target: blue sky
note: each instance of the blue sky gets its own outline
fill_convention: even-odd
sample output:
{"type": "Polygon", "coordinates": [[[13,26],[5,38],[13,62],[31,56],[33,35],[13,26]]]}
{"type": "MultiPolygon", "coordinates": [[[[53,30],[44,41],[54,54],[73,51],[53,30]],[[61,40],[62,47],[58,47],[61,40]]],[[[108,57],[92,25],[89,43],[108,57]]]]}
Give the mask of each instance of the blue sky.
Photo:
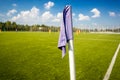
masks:
{"type": "Polygon", "coordinates": [[[90,25],[96,25],[96,26],[100,25],[104,27],[104,25],[116,26],[119,27],[120,25],[120,0],[0,0],[0,21],[4,22],[8,20],[13,21],[20,24],[27,24],[31,25],[36,24],[43,24],[56,26],[60,26],[62,17],[62,12],[65,5],[71,5],[72,7],[73,21],[73,25],[77,27],[81,26],[90,25]]]}

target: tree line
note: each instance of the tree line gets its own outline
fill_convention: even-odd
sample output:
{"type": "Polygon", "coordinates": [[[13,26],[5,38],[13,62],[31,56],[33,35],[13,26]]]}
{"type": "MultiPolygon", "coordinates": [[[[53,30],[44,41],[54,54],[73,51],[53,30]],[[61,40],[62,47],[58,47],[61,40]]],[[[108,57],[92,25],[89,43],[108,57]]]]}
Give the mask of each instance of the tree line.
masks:
{"type": "Polygon", "coordinates": [[[59,31],[60,27],[52,26],[48,26],[43,24],[41,25],[38,24],[34,25],[29,25],[25,24],[27,25],[18,24],[15,22],[7,21],[5,22],[0,22],[0,30],[3,31],[41,31],[48,32],[50,30],[55,32],[59,31]]]}
{"type": "MultiPolygon", "coordinates": [[[[15,22],[7,21],[5,22],[0,22],[0,31],[36,31],[47,32],[51,31],[52,32],[56,32],[60,31],[60,27],[54,26],[48,26],[43,24],[41,25],[37,24],[33,25],[29,25],[25,24],[27,25],[18,24],[15,22]]],[[[119,28],[109,29],[95,29],[97,28],[93,29],[81,29],[77,27],[74,27],[73,30],[75,32],[80,30],[80,32],[108,32],[106,31],[113,32],[120,32],[120,26],[119,28]]]]}

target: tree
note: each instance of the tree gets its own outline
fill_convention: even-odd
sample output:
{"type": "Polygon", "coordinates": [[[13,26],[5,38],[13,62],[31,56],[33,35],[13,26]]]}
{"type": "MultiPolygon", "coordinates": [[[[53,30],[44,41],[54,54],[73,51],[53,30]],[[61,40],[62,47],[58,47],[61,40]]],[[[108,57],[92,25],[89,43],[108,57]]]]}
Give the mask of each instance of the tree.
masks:
{"type": "Polygon", "coordinates": [[[17,29],[17,25],[16,22],[13,22],[12,24],[12,28],[11,26],[12,30],[16,30],[17,29]]]}
{"type": "Polygon", "coordinates": [[[2,29],[2,25],[3,25],[1,21],[0,23],[0,29],[2,29]]]}
{"type": "Polygon", "coordinates": [[[30,26],[26,24],[24,27],[25,31],[29,31],[30,30],[30,26]]]}
{"type": "Polygon", "coordinates": [[[51,26],[43,25],[45,24],[39,25],[40,24],[32,25],[32,26],[25,24],[27,25],[18,24],[15,22],[8,21],[4,22],[0,22],[0,29],[3,31],[17,31],[15,30],[20,31],[31,31],[29,30],[33,31],[31,30],[36,31],[41,31],[48,32],[50,30],[54,32],[56,32],[60,30],[60,27],[51,26]]]}
{"type": "Polygon", "coordinates": [[[7,21],[5,24],[5,26],[8,32],[10,30],[11,26],[11,21],[7,21]]]}
{"type": "Polygon", "coordinates": [[[2,25],[3,25],[1,21],[0,24],[0,33],[2,29],[2,25]]]}

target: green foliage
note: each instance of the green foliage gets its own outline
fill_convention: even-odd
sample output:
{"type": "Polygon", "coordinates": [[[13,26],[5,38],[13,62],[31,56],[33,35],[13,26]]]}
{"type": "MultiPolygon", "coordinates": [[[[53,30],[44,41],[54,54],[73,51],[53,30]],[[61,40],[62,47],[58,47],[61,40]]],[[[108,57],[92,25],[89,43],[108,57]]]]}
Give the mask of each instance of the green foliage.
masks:
{"type": "MultiPolygon", "coordinates": [[[[0,35],[0,80],[69,80],[69,70],[68,51],[66,55],[62,60],[61,54],[61,51],[57,48],[59,33],[54,33],[48,34],[50,33],[34,32],[1,32],[0,35]]],[[[102,80],[105,74],[110,62],[113,55],[117,47],[120,42],[120,35],[110,34],[94,34],[82,33],[79,35],[75,35],[74,33],[74,48],[75,54],[76,74],[76,80],[102,80]]],[[[116,63],[116,67],[113,68],[115,69],[112,74],[113,75],[117,75],[117,79],[116,76],[112,76],[112,80],[118,80],[120,79],[118,69],[120,66],[119,61],[120,59],[118,58],[116,63]]]]}
{"type": "Polygon", "coordinates": [[[2,23],[0,21],[0,29],[2,29],[2,23]]]}
{"type": "Polygon", "coordinates": [[[50,28],[52,30],[50,31],[57,32],[59,28],[60,27],[51,26],[53,27],[42,24],[42,25],[35,24],[37,25],[31,25],[31,26],[26,24],[26,25],[17,24],[16,22],[7,21],[4,23],[5,22],[0,22],[0,29],[2,29],[2,31],[35,31],[48,32],[50,28]]]}
{"type": "Polygon", "coordinates": [[[5,21],[5,26],[8,32],[10,29],[11,25],[11,21],[7,21],[6,23],[5,21]]]}

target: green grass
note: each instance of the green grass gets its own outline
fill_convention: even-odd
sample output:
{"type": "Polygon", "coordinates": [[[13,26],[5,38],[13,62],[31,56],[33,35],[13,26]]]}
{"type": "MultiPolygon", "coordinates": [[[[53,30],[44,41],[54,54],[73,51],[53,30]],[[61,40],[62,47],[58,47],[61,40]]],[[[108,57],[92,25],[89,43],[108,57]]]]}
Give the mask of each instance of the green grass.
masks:
{"type": "Polygon", "coordinates": [[[119,51],[116,62],[115,63],[112,73],[111,72],[110,80],[120,80],[120,51],[119,51]]]}
{"type": "MultiPolygon", "coordinates": [[[[0,80],[69,80],[69,70],[68,53],[68,51],[66,55],[62,60],[61,56],[61,51],[57,48],[58,40],[59,33],[51,33],[51,34],[39,32],[1,32],[0,35],[0,80]]],[[[76,79],[79,80],[102,80],[105,74],[114,53],[117,47],[120,42],[120,35],[116,34],[96,34],[82,33],[79,35],[74,34],[74,48],[75,54],[76,74],[76,79]]],[[[113,80],[118,80],[120,79],[118,70],[120,58],[118,58],[114,68],[110,79],[113,80]],[[116,75],[116,71],[118,74],[117,78],[116,75]]]]}

